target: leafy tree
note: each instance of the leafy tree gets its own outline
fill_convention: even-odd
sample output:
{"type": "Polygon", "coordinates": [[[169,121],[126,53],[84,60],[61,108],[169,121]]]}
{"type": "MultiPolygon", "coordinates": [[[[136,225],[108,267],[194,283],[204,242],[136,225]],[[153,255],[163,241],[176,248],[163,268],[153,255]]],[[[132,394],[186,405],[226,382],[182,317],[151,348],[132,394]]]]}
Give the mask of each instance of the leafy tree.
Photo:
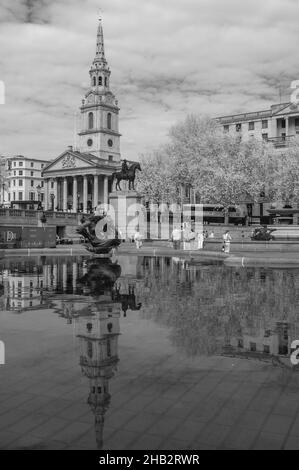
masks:
{"type": "Polygon", "coordinates": [[[247,201],[257,202],[262,192],[266,193],[271,200],[279,200],[299,203],[299,142],[295,139],[292,145],[281,154],[272,145],[253,138],[244,143],[237,134],[224,134],[215,121],[206,117],[199,117],[191,114],[183,121],[170,128],[169,135],[169,142],[153,155],[144,156],[142,163],[143,170],[138,177],[139,181],[138,189],[147,199],[156,202],[173,202],[180,201],[180,187],[189,185],[193,188],[202,203],[222,204],[226,207],[247,201]]]}

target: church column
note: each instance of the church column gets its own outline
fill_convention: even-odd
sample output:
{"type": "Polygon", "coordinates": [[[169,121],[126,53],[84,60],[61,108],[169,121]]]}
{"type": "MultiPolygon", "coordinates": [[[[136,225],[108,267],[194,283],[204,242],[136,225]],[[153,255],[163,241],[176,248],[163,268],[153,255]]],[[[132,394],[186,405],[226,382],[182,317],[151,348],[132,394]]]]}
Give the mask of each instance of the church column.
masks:
{"type": "Polygon", "coordinates": [[[47,211],[48,209],[49,188],[49,181],[50,180],[46,179],[44,181],[44,210],[47,211]]]}
{"type": "Polygon", "coordinates": [[[87,195],[88,190],[88,186],[87,175],[84,175],[83,178],[83,212],[86,213],[87,211],[87,201],[88,193],[87,195]]]}
{"type": "Polygon", "coordinates": [[[287,117],[285,118],[286,126],[285,130],[286,136],[286,137],[289,136],[289,118],[287,117]]]}
{"type": "Polygon", "coordinates": [[[108,176],[104,176],[104,201],[102,201],[106,204],[108,204],[108,176]]]}
{"type": "Polygon", "coordinates": [[[93,187],[94,191],[93,192],[93,208],[96,208],[98,204],[98,175],[94,175],[94,183],[93,187]]]}
{"type": "Polygon", "coordinates": [[[67,179],[65,176],[63,179],[63,211],[66,212],[67,210],[67,179]]]}
{"type": "Polygon", "coordinates": [[[54,197],[55,195],[54,202],[54,211],[56,211],[56,208],[58,204],[59,206],[58,195],[58,182],[56,177],[54,180],[54,197]]]}
{"type": "Polygon", "coordinates": [[[78,187],[77,180],[77,176],[74,176],[73,179],[73,212],[77,213],[78,209],[77,204],[78,199],[77,197],[78,187]]]}

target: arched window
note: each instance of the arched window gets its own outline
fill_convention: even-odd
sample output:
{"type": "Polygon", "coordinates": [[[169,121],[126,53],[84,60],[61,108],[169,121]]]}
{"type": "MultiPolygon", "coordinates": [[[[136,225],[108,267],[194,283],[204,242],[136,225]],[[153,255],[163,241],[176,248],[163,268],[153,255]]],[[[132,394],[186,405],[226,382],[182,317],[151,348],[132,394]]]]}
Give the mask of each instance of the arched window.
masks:
{"type": "Polygon", "coordinates": [[[111,124],[112,118],[111,113],[108,113],[107,116],[107,128],[110,129],[111,129],[111,124]]]}
{"type": "Polygon", "coordinates": [[[102,86],[102,76],[99,76],[98,81],[98,85],[101,86],[102,86]]]}
{"type": "Polygon", "coordinates": [[[91,111],[88,115],[88,128],[91,129],[93,128],[94,124],[94,117],[92,112],[91,111]]]}
{"type": "Polygon", "coordinates": [[[107,86],[107,77],[105,77],[105,86],[107,86]]]}
{"type": "Polygon", "coordinates": [[[96,77],[93,77],[93,86],[96,86],[96,77]]]}

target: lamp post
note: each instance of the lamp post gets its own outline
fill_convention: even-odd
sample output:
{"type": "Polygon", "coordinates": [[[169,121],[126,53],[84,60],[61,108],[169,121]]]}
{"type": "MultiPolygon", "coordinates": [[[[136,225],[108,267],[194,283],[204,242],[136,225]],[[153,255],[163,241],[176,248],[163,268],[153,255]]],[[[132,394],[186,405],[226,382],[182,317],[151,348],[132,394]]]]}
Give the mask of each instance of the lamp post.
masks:
{"type": "Polygon", "coordinates": [[[38,196],[38,210],[42,209],[41,208],[41,202],[40,198],[41,194],[41,187],[39,184],[36,188],[38,196]]]}
{"type": "Polygon", "coordinates": [[[51,210],[54,211],[54,206],[55,194],[51,193],[50,195],[51,205],[51,210]]]}

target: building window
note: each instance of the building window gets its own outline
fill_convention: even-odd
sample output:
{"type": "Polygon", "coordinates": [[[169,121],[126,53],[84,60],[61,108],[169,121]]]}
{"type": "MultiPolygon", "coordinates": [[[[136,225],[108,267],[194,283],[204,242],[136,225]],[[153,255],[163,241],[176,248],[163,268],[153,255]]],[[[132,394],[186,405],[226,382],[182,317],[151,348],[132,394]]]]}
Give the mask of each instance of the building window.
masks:
{"type": "Polygon", "coordinates": [[[51,185],[51,189],[55,188],[54,187],[54,182],[52,180],[51,185]]]}
{"type": "Polygon", "coordinates": [[[35,200],[35,193],[34,192],[30,192],[29,195],[29,199],[33,201],[35,200]]]}
{"type": "Polygon", "coordinates": [[[15,202],[15,194],[17,193],[13,192],[13,199],[15,202]]]}
{"type": "Polygon", "coordinates": [[[88,115],[88,128],[91,129],[94,127],[94,117],[92,112],[91,111],[88,115]]]}
{"type": "Polygon", "coordinates": [[[265,141],[268,141],[268,134],[267,133],[263,133],[262,135],[262,139],[265,141]]]}
{"type": "Polygon", "coordinates": [[[236,131],[239,132],[240,132],[242,128],[242,124],[241,123],[237,123],[239,124],[236,124],[236,131]]]}
{"type": "Polygon", "coordinates": [[[254,129],[254,122],[249,122],[249,131],[255,130],[254,129]]]}
{"type": "Polygon", "coordinates": [[[268,120],[262,120],[262,129],[267,129],[268,127],[268,120]]]}
{"type": "Polygon", "coordinates": [[[102,76],[99,76],[98,81],[98,85],[101,86],[102,86],[102,76]]]}
{"type": "Polygon", "coordinates": [[[111,147],[113,146],[113,142],[110,138],[108,141],[108,146],[111,147]]]}
{"type": "Polygon", "coordinates": [[[88,341],[87,344],[87,354],[89,358],[92,358],[93,354],[93,345],[91,341],[88,341]]]}
{"type": "Polygon", "coordinates": [[[21,178],[19,181],[19,186],[23,186],[23,181],[21,178]]]}
{"type": "Polygon", "coordinates": [[[45,201],[44,200],[44,193],[41,193],[41,202],[45,201]]]}
{"type": "Polygon", "coordinates": [[[19,176],[23,176],[23,171],[21,170],[19,170],[19,176]]]}
{"type": "Polygon", "coordinates": [[[270,353],[270,349],[269,345],[264,345],[263,348],[264,353],[270,354],[268,353],[270,353]]]}
{"type": "Polygon", "coordinates": [[[16,176],[16,171],[14,169],[14,176],[16,176]]]}
{"type": "Polygon", "coordinates": [[[111,155],[110,154],[108,158],[109,162],[112,162],[113,160],[113,156],[111,155]]]}
{"type": "Polygon", "coordinates": [[[21,201],[23,200],[23,193],[21,192],[19,192],[18,200],[21,201]]]}
{"type": "Polygon", "coordinates": [[[96,77],[93,77],[93,86],[96,86],[96,77]]]}
{"type": "Polygon", "coordinates": [[[295,127],[299,127],[299,118],[295,118],[295,127]]]}
{"type": "Polygon", "coordinates": [[[224,125],[223,128],[224,128],[224,132],[227,133],[229,132],[229,125],[224,125]]]}
{"type": "Polygon", "coordinates": [[[30,165],[33,169],[34,165],[34,162],[30,162],[30,165]]]}
{"type": "Polygon", "coordinates": [[[11,196],[9,192],[8,197],[8,201],[12,200],[11,199],[11,196]]]}
{"type": "Polygon", "coordinates": [[[87,142],[87,144],[90,148],[93,144],[93,140],[92,139],[88,139],[87,142]]]}
{"type": "Polygon", "coordinates": [[[14,168],[16,166],[16,162],[14,160],[13,164],[14,162],[14,168]]]}
{"type": "Polygon", "coordinates": [[[35,176],[34,175],[34,172],[32,170],[30,173],[31,177],[35,176]]]}
{"type": "Polygon", "coordinates": [[[41,168],[44,168],[44,164],[41,164],[41,168]]]}
{"type": "Polygon", "coordinates": [[[239,348],[243,348],[244,347],[243,340],[244,339],[239,339],[238,342],[238,346],[239,348]]]}
{"type": "Polygon", "coordinates": [[[111,129],[111,124],[112,118],[111,113],[108,113],[107,116],[107,128],[110,129],[111,129]]]}
{"type": "Polygon", "coordinates": [[[34,187],[34,180],[31,180],[31,187],[34,187]]]}
{"type": "Polygon", "coordinates": [[[23,167],[21,166],[23,166],[23,162],[19,162],[19,166],[23,167]]]}
{"type": "Polygon", "coordinates": [[[107,86],[107,77],[105,77],[105,86],[107,86]]]}
{"type": "Polygon", "coordinates": [[[250,342],[250,351],[254,351],[252,352],[256,351],[256,343],[250,342]]]}
{"type": "Polygon", "coordinates": [[[16,180],[14,178],[13,182],[13,186],[16,186],[16,180]]]}
{"type": "Polygon", "coordinates": [[[286,127],[286,122],[284,118],[281,122],[281,128],[285,129],[286,127]]]}
{"type": "Polygon", "coordinates": [[[43,189],[44,185],[44,181],[41,181],[41,186],[43,189]]]}

